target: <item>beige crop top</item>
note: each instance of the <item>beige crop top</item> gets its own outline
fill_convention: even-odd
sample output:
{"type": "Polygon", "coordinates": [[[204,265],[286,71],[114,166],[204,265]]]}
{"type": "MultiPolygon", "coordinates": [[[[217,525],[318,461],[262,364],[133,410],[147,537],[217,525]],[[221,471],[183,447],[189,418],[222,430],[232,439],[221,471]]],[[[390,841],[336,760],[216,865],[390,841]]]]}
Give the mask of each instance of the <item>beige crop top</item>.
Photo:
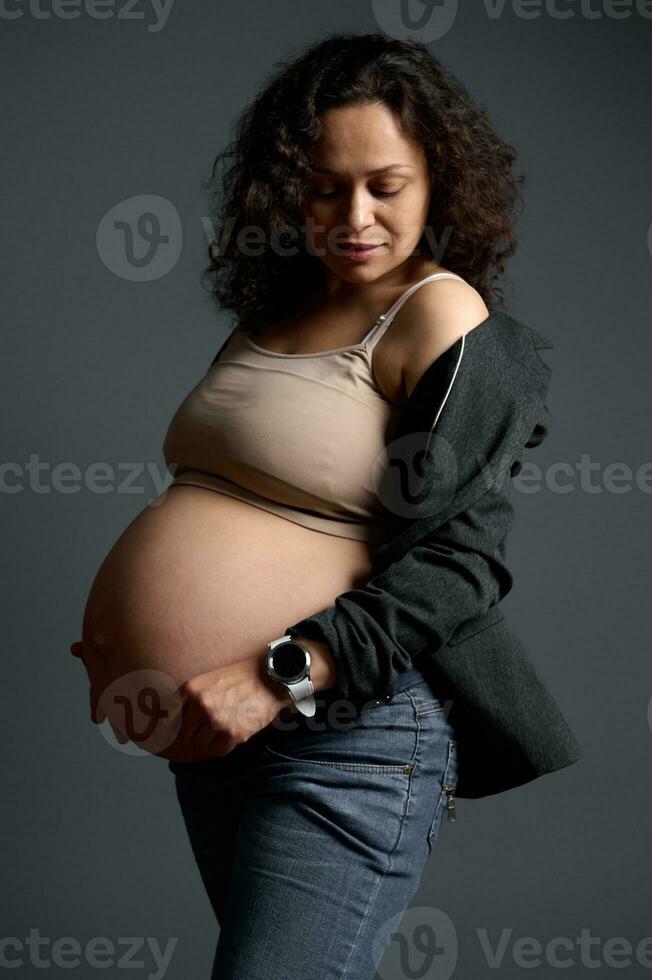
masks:
{"type": "Polygon", "coordinates": [[[171,485],[188,484],[224,493],[314,530],[378,544],[387,538],[381,507],[375,491],[387,462],[385,448],[392,438],[401,411],[383,395],[373,376],[372,353],[403,302],[423,283],[438,278],[462,278],[452,273],[435,273],[410,286],[386,313],[382,314],[361,343],[314,354],[282,354],[261,348],[238,326],[218,358],[179,406],[168,428],[163,448],[166,465],[174,477],[171,485]]]}

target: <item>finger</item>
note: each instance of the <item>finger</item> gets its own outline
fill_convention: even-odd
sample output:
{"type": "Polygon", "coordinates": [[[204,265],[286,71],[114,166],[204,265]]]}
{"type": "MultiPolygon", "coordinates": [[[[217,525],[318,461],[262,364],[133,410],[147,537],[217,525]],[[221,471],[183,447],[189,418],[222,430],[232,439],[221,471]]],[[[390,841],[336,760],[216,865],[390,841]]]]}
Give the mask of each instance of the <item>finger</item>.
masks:
{"type": "Polygon", "coordinates": [[[210,719],[196,698],[182,692],[180,709],[176,714],[176,733],[174,739],[174,744],[198,759],[204,758],[203,752],[215,737],[216,731],[210,719]]]}
{"type": "Polygon", "coordinates": [[[106,715],[99,702],[99,698],[96,698],[93,690],[91,687],[90,697],[91,719],[94,724],[102,724],[106,719],[106,715]]]}
{"type": "Polygon", "coordinates": [[[108,720],[110,726],[116,739],[120,745],[129,742],[129,738],[125,735],[115,726],[113,722],[106,714],[101,705],[99,698],[95,700],[91,689],[91,719],[95,724],[99,725],[108,720]]]}
{"type": "Polygon", "coordinates": [[[107,720],[118,743],[122,745],[126,744],[130,741],[129,737],[120,731],[106,714],[101,705],[98,698],[91,716],[94,723],[99,725],[107,720]]]}
{"type": "Polygon", "coordinates": [[[201,737],[204,725],[207,720],[200,706],[193,697],[183,702],[181,710],[181,721],[177,736],[183,741],[190,746],[194,746],[194,740],[201,737]]]}
{"type": "Polygon", "coordinates": [[[206,759],[222,757],[233,751],[239,743],[231,737],[226,732],[217,732],[205,752],[206,759]]]}
{"type": "Polygon", "coordinates": [[[109,723],[115,737],[118,743],[123,745],[128,743],[130,741],[128,737],[122,733],[119,729],[118,730],[109,718],[109,723]]]}
{"type": "Polygon", "coordinates": [[[205,719],[202,726],[189,740],[189,745],[193,753],[202,758],[210,756],[210,752],[216,741],[228,737],[227,733],[213,726],[209,720],[205,719]]]}

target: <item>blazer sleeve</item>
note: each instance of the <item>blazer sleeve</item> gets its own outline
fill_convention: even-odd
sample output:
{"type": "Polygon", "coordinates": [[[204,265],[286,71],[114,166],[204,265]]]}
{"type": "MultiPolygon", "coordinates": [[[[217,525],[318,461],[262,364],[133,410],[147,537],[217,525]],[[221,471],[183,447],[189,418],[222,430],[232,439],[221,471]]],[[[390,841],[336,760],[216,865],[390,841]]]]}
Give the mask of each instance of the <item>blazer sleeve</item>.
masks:
{"type": "Polygon", "coordinates": [[[398,675],[409,669],[414,659],[423,653],[432,654],[447,642],[462,621],[486,612],[505,597],[512,587],[512,577],[505,563],[505,539],[512,525],[513,507],[503,491],[495,488],[489,490],[475,503],[411,545],[404,555],[361,587],[347,591],[337,597],[333,605],[292,625],[285,631],[327,643],[337,671],[337,681],[329,697],[349,701],[359,710],[368,702],[391,693],[398,675]]]}

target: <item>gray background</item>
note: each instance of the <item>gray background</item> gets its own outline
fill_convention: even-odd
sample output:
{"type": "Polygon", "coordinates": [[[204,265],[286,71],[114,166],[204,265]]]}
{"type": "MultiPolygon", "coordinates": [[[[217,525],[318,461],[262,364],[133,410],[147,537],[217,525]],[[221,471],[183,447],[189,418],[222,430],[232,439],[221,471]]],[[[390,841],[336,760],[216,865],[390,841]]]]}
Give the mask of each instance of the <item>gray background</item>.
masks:
{"type": "MultiPolygon", "coordinates": [[[[0,17],[6,130],[3,145],[3,458],[24,468],[33,453],[46,465],[39,493],[24,474],[20,493],[2,492],[2,632],[4,676],[3,936],[94,937],[180,937],[166,977],[208,977],[217,930],[188,845],[166,763],[116,752],[89,719],[86,673],[67,648],[80,636],[83,607],[95,572],[116,538],[157,492],[147,474],[136,479],[136,493],[61,492],[47,475],[57,463],[150,462],[163,474],[162,440],[173,411],[210,363],[231,321],[216,313],[198,279],[205,262],[207,204],[201,185],[236,116],[280,58],[292,57],[327,32],[385,30],[399,3],[291,2],[177,0],[160,31],[151,6],[137,3],[143,19],[94,18],[81,6],[77,19],[45,18],[16,2],[19,18],[0,17]],[[124,199],[153,193],[173,202],[184,230],[181,252],[169,272],[150,281],[131,281],[106,266],[95,239],[103,216],[124,199]]],[[[649,862],[651,852],[648,597],[649,486],[636,486],[636,472],[650,461],[648,402],[650,291],[652,21],[633,8],[624,20],[611,16],[606,2],[591,0],[592,18],[571,2],[569,20],[543,10],[529,19],[508,3],[493,17],[482,2],[464,4],[451,28],[430,46],[488,109],[501,135],[516,147],[528,178],[519,252],[510,265],[506,309],[550,339],[552,435],[531,459],[546,470],[565,463],[567,491],[514,492],[516,519],[508,558],[516,581],[505,610],[584,748],[584,758],[572,767],[496,797],[458,803],[458,822],[446,825],[411,906],[443,910],[454,923],[458,943],[456,977],[557,977],[562,971],[545,956],[536,970],[515,964],[511,950],[519,937],[577,939],[583,929],[602,939],[592,952],[603,971],[630,978],[649,974],[640,960],[621,970],[606,965],[604,942],[622,935],[635,945],[651,932],[649,862]],[[501,969],[492,969],[482,949],[482,929],[495,946],[506,929],[507,947],[501,969]],[[631,467],[630,477],[609,488],[607,466],[616,462],[631,467]],[[577,467],[585,453],[595,465],[591,489],[582,485],[577,467]]],[[[125,976],[123,969],[48,969],[48,976],[125,976]]],[[[575,945],[570,976],[590,974],[575,945]]],[[[127,975],[147,977],[153,960],[143,952],[145,965],[127,975]]],[[[28,964],[13,975],[32,976],[28,964]]]]}

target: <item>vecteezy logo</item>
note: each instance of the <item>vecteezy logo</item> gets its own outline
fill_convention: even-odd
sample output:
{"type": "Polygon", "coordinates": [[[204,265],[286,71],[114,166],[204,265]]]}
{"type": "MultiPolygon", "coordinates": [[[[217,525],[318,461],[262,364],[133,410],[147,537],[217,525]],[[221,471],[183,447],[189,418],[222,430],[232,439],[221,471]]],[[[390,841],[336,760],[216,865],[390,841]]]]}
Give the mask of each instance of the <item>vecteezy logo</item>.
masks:
{"type": "Polygon", "coordinates": [[[417,518],[437,515],[451,502],[457,485],[457,466],[455,453],[449,442],[435,433],[412,433],[393,440],[375,458],[371,473],[371,480],[374,492],[381,503],[389,512],[402,518],[417,518]]]}
{"type": "Polygon", "coordinates": [[[171,271],[177,263],[182,247],[182,227],[178,212],[170,201],[158,195],[139,195],[120,202],[104,215],[97,229],[96,245],[99,256],[110,271],[121,278],[132,281],[144,282],[161,278],[171,271]]]}
{"type": "Polygon", "coordinates": [[[181,698],[175,680],[164,672],[151,668],[145,668],[125,673],[107,686],[98,700],[98,705],[108,720],[102,723],[100,730],[107,741],[121,752],[131,755],[155,755],[168,748],[175,741],[181,726],[181,698]],[[111,725],[130,740],[125,743],[118,742],[111,725]]]}
{"type": "Polygon", "coordinates": [[[426,43],[440,39],[451,29],[456,19],[458,10],[458,0],[372,0],[372,11],[377,22],[383,31],[390,36],[397,38],[414,38],[426,43]]]}
{"type": "Polygon", "coordinates": [[[458,943],[455,927],[449,916],[437,907],[415,907],[393,916],[384,923],[375,935],[372,945],[372,958],[379,976],[384,980],[426,980],[431,977],[441,980],[449,980],[456,968],[458,943]]]}

